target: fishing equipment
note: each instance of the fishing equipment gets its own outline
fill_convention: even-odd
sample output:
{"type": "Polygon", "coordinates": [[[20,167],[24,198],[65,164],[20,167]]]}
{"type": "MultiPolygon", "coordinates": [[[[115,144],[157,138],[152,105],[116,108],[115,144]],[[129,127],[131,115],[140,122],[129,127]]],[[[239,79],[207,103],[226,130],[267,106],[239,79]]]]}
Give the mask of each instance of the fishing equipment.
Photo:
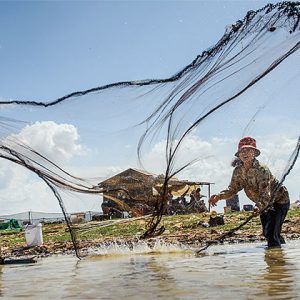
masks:
{"type": "MultiPolygon", "coordinates": [[[[179,175],[195,181],[195,176],[205,177],[211,182],[225,185],[225,153],[234,153],[230,145],[243,136],[251,135],[262,141],[261,158],[275,169],[275,175],[283,170],[288,159],[289,151],[296,143],[299,133],[299,85],[294,83],[299,75],[298,64],[300,56],[300,23],[299,2],[283,2],[275,4],[269,4],[256,11],[249,11],[244,18],[228,26],[224,34],[216,44],[199,55],[189,64],[168,78],[115,82],[72,92],[53,100],[1,99],[0,153],[3,171],[11,172],[10,178],[16,178],[16,187],[8,194],[18,199],[18,190],[28,190],[25,200],[37,204],[35,189],[39,189],[44,206],[56,199],[68,226],[77,256],[80,257],[77,238],[68,215],[69,210],[81,210],[88,203],[99,203],[103,191],[98,185],[100,181],[131,165],[162,174],[162,185],[154,207],[154,212],[142,237],[147,238],[161,234],[165,229],[160,224],[167,205],[170,180],[179,175]],[[48,187],[50,193],[42,187],[48,187]]],[[[290,189],[297,189],[293,181],[290,189]]],[[[299,176],[295,171],[294,177],[299,176]]]]}
{"type": "MultiPolygon", "coordinates": [[[[300,136],[299,136],[297,145],[292,154],[289,160],[289,163],[281,179],[274,188],[272,192],[273,198],[270,203],[269,203],[260,211],[260,215],[261,214],[272,208],[276,194],[281,186],[285,179],[289,174],[293,168],[298,158],[300,150],[300,136]]],[[[220,235],[217,239],[209,241],[206,242],[206,245],[196,251],[195,254],[198,255],[209,247],[214,244],[223,243],[225,239],[226,238],[231,236],[237,231],[250,222],[255,216],[253,213],[245,219],[242,223],[226,232],[220,235]]]]}

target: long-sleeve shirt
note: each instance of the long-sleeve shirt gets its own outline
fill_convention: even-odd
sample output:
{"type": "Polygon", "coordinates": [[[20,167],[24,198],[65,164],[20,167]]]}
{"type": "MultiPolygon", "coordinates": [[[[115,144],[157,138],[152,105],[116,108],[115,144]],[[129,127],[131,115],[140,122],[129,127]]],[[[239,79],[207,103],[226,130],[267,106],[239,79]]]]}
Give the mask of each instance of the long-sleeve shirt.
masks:
{"type": "Polygon", "coordinates": [[[253,201],[260,210],[262,209],[272,201],[281,204],[289,203],[289,195],[287,190],[284,186],[280,185],[277,179],[272,175],[270,171],[267,167],[260,164],[258,160],[254,159],[252,167],[247,170],[241,165],[236,166],[234,170],[232,175],[231,182],[227,189],[221,191],[219,195],[222,199],[226,199],[230,198],[243,189],[249,199],[253,201]]]}

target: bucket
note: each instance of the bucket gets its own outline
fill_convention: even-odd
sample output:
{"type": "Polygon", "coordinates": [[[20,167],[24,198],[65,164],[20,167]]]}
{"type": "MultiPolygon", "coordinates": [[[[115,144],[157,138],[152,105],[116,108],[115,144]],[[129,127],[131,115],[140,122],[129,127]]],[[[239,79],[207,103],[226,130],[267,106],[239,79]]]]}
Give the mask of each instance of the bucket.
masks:
{"type": "Polygon", "coordinates": [[[36,225],[28,225],[25,229],[25,236],[26,242],[28,246],[39,246],[43,244],[42,228],[42,224],[40,223],[36,225]]]}

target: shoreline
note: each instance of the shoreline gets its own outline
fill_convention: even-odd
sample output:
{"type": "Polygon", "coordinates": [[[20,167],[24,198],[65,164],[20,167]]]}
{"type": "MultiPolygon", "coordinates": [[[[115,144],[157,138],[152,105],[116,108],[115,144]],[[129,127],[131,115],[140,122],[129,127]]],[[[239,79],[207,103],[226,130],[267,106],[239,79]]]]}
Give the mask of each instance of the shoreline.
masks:
{"type": "MultiPolygon", "coordinates": [[[[81,231],[76,232],[79,249],[82,254],[86,254],[93,249],[111,249],[114,247],[128,247],[129,250],[143,244],[151,249],[157,243],[182,247],[199,249],[205,246],[207,242],[215,240],[223,234],[235,227],[249,216],[249,213],[239,212],[224,215],[225,224],[208,228],[203,226],[203,223],[208,221],[210,214],[204,214],[181,215],[171,216],[164,216],[162,223],[166,228],[165,232],[161,236],[144,239],[138,239],[145,230],[146,220],[129,220],[125,223],[117,220],[109,226],[103,226],[101,222],[84,224],[78,225],[81,231]]],[[[43,235],[44,243],[40,246],[27,247],[23,232],[13,233],[0,233],[0,244],[3,258],[14,258],[28,256],[46,257],[54,255],[75,254],[75,251],[65,224],[43,224],[43,235]]],[[[262,235],[260,222],[259,218],[255,218],[242,228],[238,230],[230,237],[224,238],[224,243],[234,244],[260,242],[266,241],[262,235]]],[[[300,239],[300,209],[290,211],[283,225],[282,234],[287,241],[300,239]]]]}
{"type": "MultiPolygon", "coordinates": [[[[90,255],[93,251],[96,255],[99,250],[108,251],[113,248],[112,252],[115,254],[117,252],[123,253],[125,248],[127,248],[128,253],[135,250],[137,246],[145,245],[145,254],[156,248],[157,243],[166,247],[173,247],[173,246],[184,249],[195,251],[205,246],[210,239],[202,239],[198,236],[194,237],[189,234],[182,234],[176,236],[172,235],[168,236],[169,235],[152,238],[142,240],[137,237],[125,238],[119,237],[121,238],[111,237],[97,240],[81,241],[79,242],[80,246],[79,251],[81,256],[84,257],[90,255]]],[[[72,242],[68,241],[66,242],[58,243],[54,246],[45,244],[38,246],[26,247],[28,246],[12,249],[8,249],[2,250],[2,255],[4,259],[11,259],[23,257],[29,257],[44,258],[57,255],[75,255],[75,251],[72,242]]],[[[238,235],[224,240],[225,241],[214,245],[234,244],[236,245],[248,243],[266,242],[266,239],[262,235],[256,236],[246,234],[244,237],[238,235]]],[[[300,233],[290,233],[288,234],[283,234],[288,246],[289,241],[300,240],[300,233]]],[[[105,255],[109,254],[109,251],[102,254],[105,255]]],[[[100,255],[103,253],[98,253],[100,255]]]]}

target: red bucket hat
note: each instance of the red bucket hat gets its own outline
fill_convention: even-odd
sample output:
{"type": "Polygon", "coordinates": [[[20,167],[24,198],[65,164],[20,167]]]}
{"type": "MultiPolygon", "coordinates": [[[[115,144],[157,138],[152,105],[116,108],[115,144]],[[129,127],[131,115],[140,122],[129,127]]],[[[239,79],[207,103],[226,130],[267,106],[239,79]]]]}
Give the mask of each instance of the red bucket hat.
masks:
{"type": "Polygon", "coordinates": [[[250,137],[243,137],[239,142],[238,146],[238,150],[236,154],[234,155],[238,157],[239,153],[240,150],[244,148],[250,148],[255,149],[255,156],[259,156],[260,155],[260,151],[256,148],[256,140],[254,138],[250,137]]]}

